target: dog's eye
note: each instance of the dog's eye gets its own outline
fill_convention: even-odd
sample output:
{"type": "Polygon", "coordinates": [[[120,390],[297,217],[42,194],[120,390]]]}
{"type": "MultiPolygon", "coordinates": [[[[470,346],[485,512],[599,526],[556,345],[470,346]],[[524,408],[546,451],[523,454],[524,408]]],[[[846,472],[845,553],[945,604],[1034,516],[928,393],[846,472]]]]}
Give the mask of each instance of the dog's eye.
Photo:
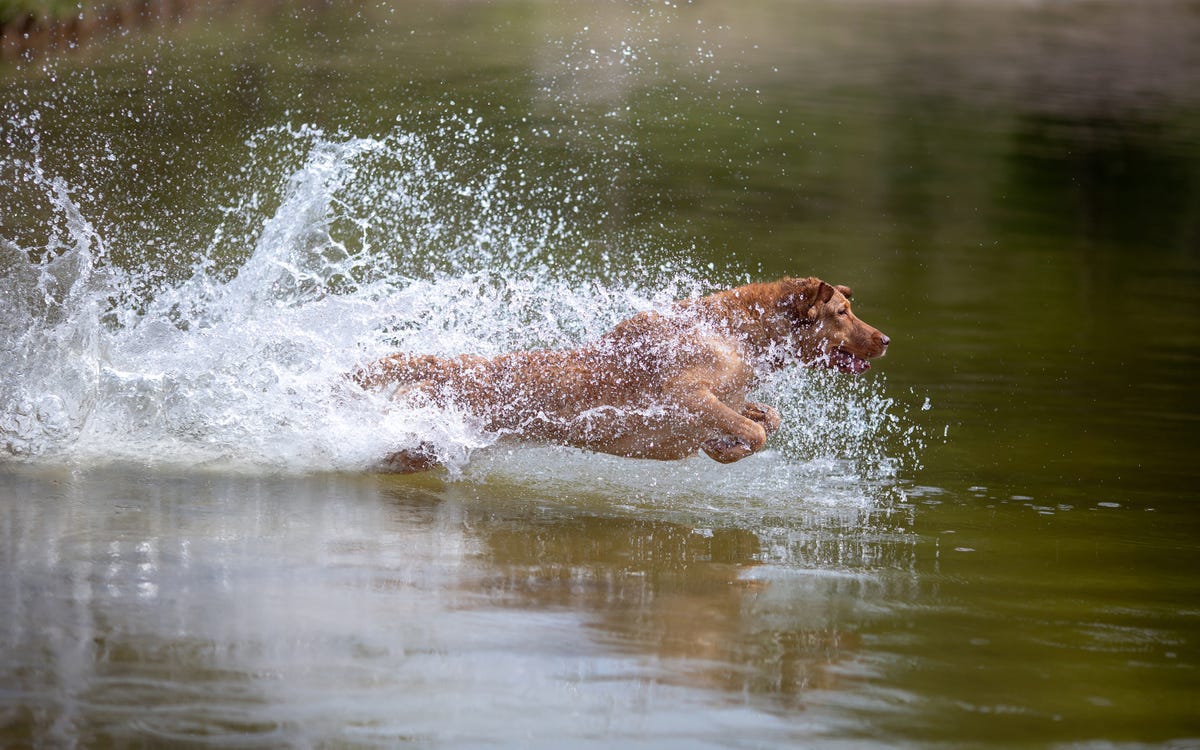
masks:
{"type": "Polygon", "coordinates": [[[844,308],[839,310],[837,314],[841,316],[845,316],[849,313],[848,309],[844,308]]]}

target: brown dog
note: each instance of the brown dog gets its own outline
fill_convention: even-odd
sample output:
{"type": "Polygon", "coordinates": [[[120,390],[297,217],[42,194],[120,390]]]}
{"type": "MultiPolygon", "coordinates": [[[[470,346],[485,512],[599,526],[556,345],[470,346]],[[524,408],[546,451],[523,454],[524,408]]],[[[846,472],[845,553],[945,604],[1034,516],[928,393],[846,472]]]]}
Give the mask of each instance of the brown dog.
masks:
{"type": "MultiPolygon", "coordinates": [[[[575,349],[513,352],[490,359],[467,355],[454,358],[397,354],[373,362],[351,376],[358,385],[371,390],[398,384],[394,398],[413,399],[441,406],[454,405],[480,417],[489,431],[629,457],[671,460],[690,456],[700,449],[722,464],[736,461],[760,450],[781,421],[775,408],[746,401],[746,395],[762,376],[791,362],[826,366],[857,374],[870,367],[868,360],[885,354],[890,338],[856,318],[850,309],[851,289],[812,278],[783,280],[754,284],[678,302],[666,313],[644,312],[624,321],[594,343],[575,349]]],[[[425,470],[439,463],[432,445],[423,444],[421,449],[401,451],[388,457],[389,468],[406,473],[425,470]]]]}

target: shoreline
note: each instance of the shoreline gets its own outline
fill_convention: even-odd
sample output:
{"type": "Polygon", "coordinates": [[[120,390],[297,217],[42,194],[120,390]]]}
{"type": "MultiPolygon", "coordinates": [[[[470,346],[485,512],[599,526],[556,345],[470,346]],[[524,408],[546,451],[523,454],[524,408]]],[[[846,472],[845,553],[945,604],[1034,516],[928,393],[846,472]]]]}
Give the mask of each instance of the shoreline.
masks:
{"type": "Polygon", "coordinates": [[[74,6],[56,14],[54,5],[48,5],[39,9],[18,10],[12,16],[0,19],[0,62],[30,60],[50,52],[74,52],[92,43],[117,36],[129,31],[177,24],[187,19],[201,3],[196,0],[130,0],[108,4],[102,4],[81,8],[74,6]]]}

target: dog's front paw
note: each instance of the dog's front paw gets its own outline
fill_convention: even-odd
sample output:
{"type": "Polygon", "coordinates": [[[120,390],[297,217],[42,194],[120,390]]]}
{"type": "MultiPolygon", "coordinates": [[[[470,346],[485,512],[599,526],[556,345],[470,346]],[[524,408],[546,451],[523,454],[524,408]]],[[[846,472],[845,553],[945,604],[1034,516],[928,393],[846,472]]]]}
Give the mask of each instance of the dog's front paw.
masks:
{"type": "Polygon", "coordinates": [[[755,452],[754,448],[742,439],[733,436],[725,435],[704,441],[701,445],[702,450],[711,458],[721,463],[731,463],[739,460],[755,452]]]}
{"type": "Polygon", "coordinates": [[[775,408],[761,403],[753,402],[747,402],[743,408],[741,414],[747,418],[762,425],[766,433],[769,435],[777,430],[781,424],[781,417],[779,413],[775,408]]]}

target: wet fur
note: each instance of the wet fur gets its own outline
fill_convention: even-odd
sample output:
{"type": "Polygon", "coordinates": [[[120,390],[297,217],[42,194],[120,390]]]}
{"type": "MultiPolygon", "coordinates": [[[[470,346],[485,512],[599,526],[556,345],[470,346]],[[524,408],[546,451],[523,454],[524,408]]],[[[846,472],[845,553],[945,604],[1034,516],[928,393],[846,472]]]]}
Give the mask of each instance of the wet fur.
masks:
{"type": "MultiPolygon", "coordinates": [[[[822,364],[855,374],[869,367],[867,360],[885,354],[889,338],[855,317],[849,306],[850,289],[813,278],[752,284],[698,298],[680,300],[666,313],[644,312],[626,320],[595,342],[575,349],[519,351],[492,358],[396,354],[373,362],[350,376],[363,389],[396,388],[393,398],[457,406],[483,418],[486,430],[622,456],[666,460],[685,458],[700,450],[723,464],[736,461],[760,450],[781,421],[775,408],[746,401],[747,394],[768,372],[797,360],[809,366],[822,364]]],[[[423,471],[438,464],[434,445],[389,455],[386,467],[399,472],[423,471]]]]}

